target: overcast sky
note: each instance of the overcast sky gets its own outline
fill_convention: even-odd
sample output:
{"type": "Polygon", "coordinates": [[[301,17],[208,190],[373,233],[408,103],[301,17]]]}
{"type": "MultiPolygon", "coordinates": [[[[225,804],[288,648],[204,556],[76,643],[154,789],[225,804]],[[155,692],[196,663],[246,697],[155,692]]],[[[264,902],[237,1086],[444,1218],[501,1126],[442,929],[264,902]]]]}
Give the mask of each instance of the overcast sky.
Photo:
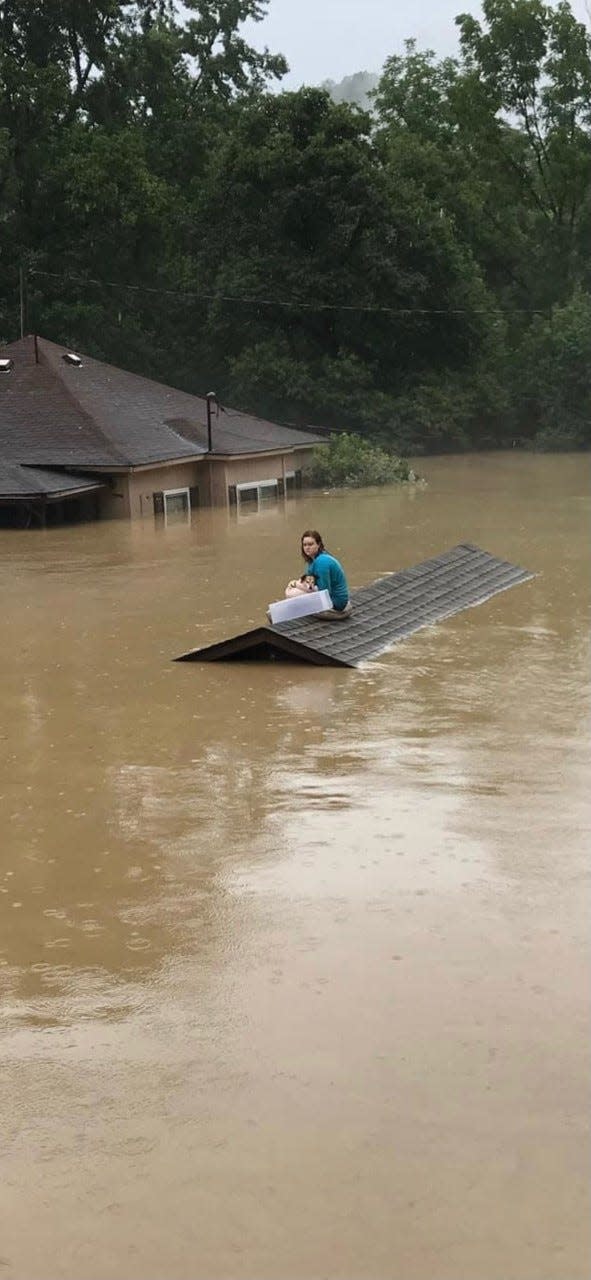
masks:
{"type": "MultiPolygon", "coordinates": [[[[453,18],[459,13],[467,11],[480,18],[481,10],[476,0],[270,0],[268,15],[261,24],[245,24],[244,33],[255,47],[262,48],[266,45],[273,52],[283,52],[290,66],[290,75],[281,83],[287,88],[295,88],[304,83],[316,84],[327,78],[337,81],[359,70],[379,71],[389,54],[402,51],[405,38],[416,38],[419,46],[433,48],[440,56],[457,52],[457,32],[453,18]]],[[[571,6],[578,20],[587,21],[585,0],[571,0],[571,6]]]]}

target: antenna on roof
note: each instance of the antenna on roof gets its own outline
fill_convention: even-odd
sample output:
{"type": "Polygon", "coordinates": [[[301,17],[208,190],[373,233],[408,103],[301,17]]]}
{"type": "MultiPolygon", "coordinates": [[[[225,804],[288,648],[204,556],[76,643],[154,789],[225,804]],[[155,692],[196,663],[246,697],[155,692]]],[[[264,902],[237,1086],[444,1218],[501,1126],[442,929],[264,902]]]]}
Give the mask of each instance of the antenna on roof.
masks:
{"type": "Polygon", "coordinates": [[[24,268],[21,263],[19,270],[19,299],[20,321],[20,335],[21,339],[25,337],[26,315],[26,284],[24,268]]]}
{"type": "Polygon", "coordinates": [[[208,448],[208,452],[212,453],[212,436],[211,413],[211,406],[213,401],[217,404],[217,397],[215,392],[210,392],[206,394],[207,417],[207,426],[208,448]]]}

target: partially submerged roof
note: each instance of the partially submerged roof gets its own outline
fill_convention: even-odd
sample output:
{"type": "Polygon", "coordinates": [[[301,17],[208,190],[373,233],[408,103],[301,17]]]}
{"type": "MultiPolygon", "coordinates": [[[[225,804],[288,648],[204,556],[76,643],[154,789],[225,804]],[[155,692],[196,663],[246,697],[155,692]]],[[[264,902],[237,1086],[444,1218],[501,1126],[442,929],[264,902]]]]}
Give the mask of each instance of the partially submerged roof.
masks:
{"type": "MultiPolygon", "coordinates": [[[[327,436],[314,429],[304,431],[290,426],[280,425],[240,411],[220,406],[218,413],[214,405],[212,413],[212,454],[227,457],[249,454],[283,451],[313,447],[318,444],[326,444],[327,436]]],[[[192,397],[194,401],[202,405],[201,418],[170,420],[170,424],[189,440],[205,444],[207,440],[205,401],[192,397]]]]}
{"type": "Polygon", "coordinates": [[[83,493],[100,490],[104,483],[95,475],[73,475],[63,472],[22,465],[0,459],[0,493],[4,499],[11,502],[30,501],[41,497],[55,501],[63,498],[79,496],[83,493]]]}
{"type": "Polygon", "coordinates": [[[186,440],[167,424],[166,418],[186,408],[192,397],[85,356],[76,365],[65,360],[68,350],[44,339],[27,337],[6,347],[2,353],[14,361],[12,372],[3,376],[0,388],[0,451],[3,456],[44,466],[87,466],[113,470],[204,455],[205,447],[186,440]]]}
{"type": "Polygon", "coordinates": [[[41,350],[39,364],[35,360],[34,345],[32,339],[24,339],[4,349],[2,354],[13,358],[13,370],[0,378],[0,457],[6,461],[42,465],[120,468],[125,465],[124,458],[76,402],[45,362],[41,350]]]}
{"type": "Polygon", "coordinates": [[[484,601],[496,594],[533,577],[531,572],[499,559],[469,543],[462,543],[441,555],[381,578],[351,594],[353,612],[350,617],[334,621],[319,620],[318,615],[310,615],[272,626],[263,626],[213,645],[183,654],[176,661],[212,661],[246,659],[282,659],[322,665],[352,667],[387,650],[400,640],[422,628],[484,601]]]}
{"type": "MultiPolygon", "coordinates": [[[[2,349],[2,356],[12,361],[12,369],[0,378],[0,457],[21,463],[51,466],[119,470],[177,460],[201,459],[207,452],[207,400],[83,355],[74,361],[66,348],[42,338],[25,337],[2,349]]],[[[297,447],[312,447],[321,437],[275,424],[232,410],[216,411],[213,407],[212,453],[224,455],[290,451],[297,447]]]]}

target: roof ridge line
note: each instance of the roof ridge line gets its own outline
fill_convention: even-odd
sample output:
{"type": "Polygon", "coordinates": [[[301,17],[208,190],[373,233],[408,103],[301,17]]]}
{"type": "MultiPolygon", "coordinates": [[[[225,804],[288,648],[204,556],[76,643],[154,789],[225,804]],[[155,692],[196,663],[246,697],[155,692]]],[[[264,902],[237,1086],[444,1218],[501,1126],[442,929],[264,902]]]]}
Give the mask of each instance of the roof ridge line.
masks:
{"type": "MultiPolygon", "coordinates": [[[[133,465],[128,458],[124,457],[96,421],[87,411],[69,386],[60,376],[59,369],[55,371],[46,357],[43,362],[50,375],[54,378],[61,390],[92,427],[108,445],[108,449],[114,456],[114,460],[128,467],[133,465]]],[[[63,353],[69,349],[60,344],[54,343],[37,335],[37,342],[50,345],[63,353]]],[[[93,357],[85,357],[89,360],[93,357]]]]}

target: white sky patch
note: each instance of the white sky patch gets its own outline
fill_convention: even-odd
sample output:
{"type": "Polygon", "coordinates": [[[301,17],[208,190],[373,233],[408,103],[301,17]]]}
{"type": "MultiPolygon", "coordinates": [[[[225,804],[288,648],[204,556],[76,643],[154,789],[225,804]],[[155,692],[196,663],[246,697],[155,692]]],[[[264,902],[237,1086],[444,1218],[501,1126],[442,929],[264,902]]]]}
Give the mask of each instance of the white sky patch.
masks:
{"type": "MultiPolygon", "coordinates": [[[[468,12],[481,19],[481,6],[472,0],[270,0],[268,15],[262,23],[245,23],[244,35],[254,47],[285,54],[291,71],[282,82],[282,88],[294,89],[303,84],[318,84],[326,79],[339,80],[358,71],[379,72],[388,55],[404,52],[404,39],[415,38],[420,48],[433,48],[439,56],[455,55],[458,49],[457,30],[453,19],[460,13],[468,12]]],[[[575,18],[590,25],[586,0],[570,0],[575,18]]]]}

